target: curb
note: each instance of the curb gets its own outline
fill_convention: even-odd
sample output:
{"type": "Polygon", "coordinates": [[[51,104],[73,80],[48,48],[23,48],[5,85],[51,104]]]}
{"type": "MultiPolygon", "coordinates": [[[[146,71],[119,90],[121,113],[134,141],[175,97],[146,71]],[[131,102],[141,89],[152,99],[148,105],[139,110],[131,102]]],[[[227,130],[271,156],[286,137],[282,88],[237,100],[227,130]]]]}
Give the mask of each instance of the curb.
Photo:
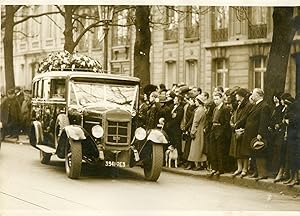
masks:
{"type": "Polygon", "coordinates": [[[261,180],[257,182],[253,179],[248,177],[247,176],[243,178],[237,177],[233,178],[230,174],[226,173],[219,176],[220,177],[214,176],[211,177],[207,175],[209,173],[205,170],[197,171],[185,170],[182,168],[169,168],[163,167],[163,171],[182,175],[197,177],[203,178],[209,180],[216,181],[220,182],[248,188],[262,190],[274,193],[278,193],[282,195],[289,195],[295,197],[299,197],[300,195],[300,186],[298,185],[291,187],[287,186],[281,182],[277,183],[273,183],[273,179],[267,179],[261,180]]]}
{"type": "Polygon", "coordinates": [[[19,140],[16,140],[16,138],[6,138],[1,142],[5,142],[19,144],[21,145],[26,144],[30,144],[29,141],[29,140],[26,135],[19,135],[19,140]]]}

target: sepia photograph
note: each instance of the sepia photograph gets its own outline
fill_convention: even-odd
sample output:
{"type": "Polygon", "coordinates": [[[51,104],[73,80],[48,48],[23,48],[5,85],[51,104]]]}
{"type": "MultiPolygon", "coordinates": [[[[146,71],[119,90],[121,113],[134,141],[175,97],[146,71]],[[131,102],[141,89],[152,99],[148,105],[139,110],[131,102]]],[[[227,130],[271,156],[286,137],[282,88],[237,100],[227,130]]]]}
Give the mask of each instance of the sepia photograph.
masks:
{"type": "Polygon", "coordinates": [[[0,2],[1,9],[0,76],[0,215],[131,215],[179,216],[200,215],[228,216],[281,215],[300,216],[300,2],[266,1],[185,1],[147,2],[143,0],[101,1],[90,0],[86,2],[74,1],[4,1],[0,2]]]}

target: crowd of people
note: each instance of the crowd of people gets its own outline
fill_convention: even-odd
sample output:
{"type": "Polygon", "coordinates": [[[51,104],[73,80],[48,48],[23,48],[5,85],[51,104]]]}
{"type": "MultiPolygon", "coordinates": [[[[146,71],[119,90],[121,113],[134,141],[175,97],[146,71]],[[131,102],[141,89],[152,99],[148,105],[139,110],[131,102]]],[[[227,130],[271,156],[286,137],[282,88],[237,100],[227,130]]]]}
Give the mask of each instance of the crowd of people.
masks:
{"type": "Polygon", "coordinates": [[[30,130],[31,118],[31,90],[24,90],[17,86],[16,88],[8,90],[6,95],[2,95],[1,98],[1,141],[5,139],[5,137],[10,138],[14,138],[17,142],[20,134],[29,135],[30,130]]]}
{"type": "Polygon", "coordinates": [[[272,178],[275,183],[280,181],[289,186],[299,184],[300,157],[299,126],[299,120],[297,116],[297,109],[299,102],[288,93],[279,93],[274,95],[272,104],[268,104],[264,97],[263,89],[256,88],[251,91],[247,89],[238,87],[227,89],[216,87],[211,95],[207,92],[202,92],[201,88],[188,86],[184,84],[175,85],[169,90],[163,83],[158,86],[149,84],[143,90],[144,94],[141,102],[139,115],[142,125],[147,129],[156,128],[158,123],[163,123],[163,129],[166,134],[171,145],[178,150],[178,165],[185,169],[202,170],[207,169],[209,176],[230,173],[234,177],[242,178],[246,176],[253,178],[257,181],[263,179],[272,178]]]}
{"type": "MultiPolygon", "coordinates": [[[[235,87],[231,89],[215,88],[211,96],[208,92],[204,92],[198,87],[190,87],[184,84],[176,85],[169,89],[163,84],[156,86],[151,84],[144,87],[139,110],[139,124],[148,129],[157,128],[157,124],[162,124],[164,132],[168,138],[170,144],[178,150],[178,165],[187,169],[200,170],[207,169],[210,176],[231,173],[232,177],[253,177],[257,181],[268,178],[273,178],[275,183],[281,181],[285,184],[292,186],[299,183],[300,158],[299,121],[297,114],[299,102],[288,93],[278,93],[273,96],[273,104],[268,104],[264,99],[264,93],[262,89],[256,88],[251,91],[245,88],[235,87]]],[[[23,90],[19,87],[7,91],[7,95],[1,97],[1,141],[6,137],[18,139],[20,132],[29,135],[30,131],[31,99],[31,90],[23,90]]]]}

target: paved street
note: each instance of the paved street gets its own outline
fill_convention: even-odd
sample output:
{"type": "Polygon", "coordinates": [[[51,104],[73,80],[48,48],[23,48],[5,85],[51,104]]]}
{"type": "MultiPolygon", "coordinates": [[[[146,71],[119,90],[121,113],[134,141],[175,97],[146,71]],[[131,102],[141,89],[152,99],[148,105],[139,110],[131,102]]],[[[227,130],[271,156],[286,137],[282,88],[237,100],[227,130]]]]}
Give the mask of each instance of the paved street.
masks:
{"type": "Polygon", "coordinates": [[[66,177],[64,167],[64,161],[53,157],[50,165],[44,165],[39,163],[39,152],[27,144],[2,143],[0,154],[0,211],[7,212],[15,211],[36,212],[62,211],[73,212],[80,214],[84,212],[110,212],[114,213],[132,211],[162,212],[201,211],[251,211],[255,210],[262,211],[300,211],[300,198],[270,193],[265,191],[244,188],[203,179],[163,172],[157,183],[144,181],[142,169],[138,167],[126,170],[112,169],[104,169],[83,165],[82,176],[79,180],[71,180],[66,177]]]}

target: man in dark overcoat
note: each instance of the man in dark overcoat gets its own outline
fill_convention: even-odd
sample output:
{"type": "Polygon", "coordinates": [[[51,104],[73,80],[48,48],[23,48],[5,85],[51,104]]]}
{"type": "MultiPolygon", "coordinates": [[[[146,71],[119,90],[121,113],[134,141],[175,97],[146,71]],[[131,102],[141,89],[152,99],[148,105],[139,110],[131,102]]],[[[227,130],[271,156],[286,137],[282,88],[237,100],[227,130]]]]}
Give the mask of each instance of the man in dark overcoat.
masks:
{"type": "Polygon", "coordinates": [[[226,152],[230,143],[230,131],[231,133],[230,124],[230,110],[223,102],[223,97],[221,93],[218,92],[214,94],[213,99],[216,106],[214,109],[212,117],[212,125],[210,137],[210,141],[209,152],[212,171],[209,175],[219,175],[224,173],[225,169],[225,159],[227,155],[228,157],[228,152],[226,152]]]}
{"type": "Polygon", "coordinates": [[[176,95],[174,99],[174,106],[172,110],[171,111],[171,118],[168,123],[169,138],[172,145],[176,148],[177,148],[178,154],[178,159],[179,163],[177,164],[181,164],[182,162],[182,142],[181,144],[182,132],[180,126],[183,117],[184,111],[183,106],[182,101],[183,103],[183,96],[179,95],[176,95]]]}
{"type": "Polygon", "coordinates": [[[245,126],[245,133],[243,138],[243,142],[248,144],[249,150],[253,152],[253,156],[255,157],[256,161],[256,165],[258,177],[256,178],[257,182],[259,180],[268,178],[267,164],[268,148],[261,150],[255,151],[251,150],[250,144],[253,139],[256,138],[259,140],[265,140],[269,145],[270,135],[268,129],[269,124],[270,120],[271,109],[267,103],[263,100],[264,96],[264,91],[258,88],[254,88],[251,98],[254,102],[254,105],[248,115],[245,126]]]}
{"type": "Polygon", "coordinates": [[[4,139],[6,135],[10,135],[13,138],[17,138],[18,140],[19,130],[19,123],[21,119],[21,111],[20,106],[15,96],[14,90],[10,89],[7,93],[7,98],[2,102],[1,107],[1,120],[3,128],[1,132],[2,132],[1,138],[4,139]]]}

